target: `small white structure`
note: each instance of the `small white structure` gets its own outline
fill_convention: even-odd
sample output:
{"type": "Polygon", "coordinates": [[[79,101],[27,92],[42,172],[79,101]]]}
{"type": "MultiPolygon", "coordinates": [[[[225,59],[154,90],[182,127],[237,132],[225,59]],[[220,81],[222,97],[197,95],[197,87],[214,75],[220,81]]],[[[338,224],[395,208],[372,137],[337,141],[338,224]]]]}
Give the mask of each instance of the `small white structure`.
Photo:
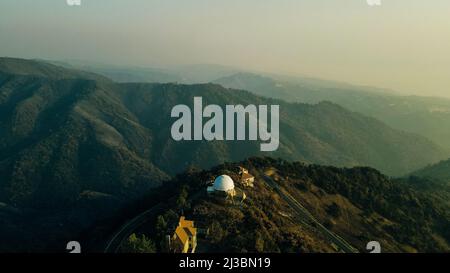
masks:
{"type": "Polygon", "coordinates": [[[226,191],[224,192],[230,191],[234,189],[234,182],[230,176],[226,175],[221,175],[216,178],[213,185],[214,190],[219,191],[226,191]]]}
{"type": "Polygon", "coordinates": [[[207,187],[207,192],[210,193],[217,193],[222,194],[226,196],[234,197],[236,193],[235,192],[234,182],[230,176],[226,175],[221,175],[216,178],[212,186],[207,187]]]}

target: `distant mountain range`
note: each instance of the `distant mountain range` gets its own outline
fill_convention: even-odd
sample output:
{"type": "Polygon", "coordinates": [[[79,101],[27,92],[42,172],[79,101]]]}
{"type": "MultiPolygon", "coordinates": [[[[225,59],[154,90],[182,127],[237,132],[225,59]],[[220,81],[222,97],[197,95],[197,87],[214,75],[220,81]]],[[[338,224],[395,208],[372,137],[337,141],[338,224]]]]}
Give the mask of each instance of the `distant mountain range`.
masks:
{"type": "Polygon", "coordinates": [[[386,90],[333,83],[329,83],[322,81],[304,79],[302,80],[276,76],[272,77],[248,73],[239,73],[232,75],[215,80],[214,82],[229,88],[247,90],[257,95],[285,100],[293,102],[316,103],[323,101],[329,101],[340,105],[348,109],[377,119],[396,129],[418,134],[426,137],[445,148],[446,152],[450,150],[450,99],[441,98],[410,96],[402,96],[386,90]]]}
{"type": "Polygon", "coordinates": [[[291,102],[298,102],[315,104],[324,101],[329,101],[340,105],[348,109],[377,119],[396,129],[418,134],[428,138],[444,148],[450,154],[450,99],[430,97],[408,96],[400,95],[392,90],[366,86],[355,85],[339,82],[306,77],[298,77],[275,74],[248,72],[242,69],[217,65],[193,65],[163,69],[155,68],[119,67],[110,65],[90,64],[83,62],[71,61],[67,62],[52,62],[68,67],[76,68],[100,74],[119,82],[153,82],[166,83],[173,82],[190,84],[195,83],[216,83],[228,88],[247,90],[257,95],[285,100],[291,102]]]}
{"type": "Polygon", "coordinates": [[[73,69],[77,69],[94,73],[107,77],[117,82],[131,82],[154,83],[178,83],[189,84],[208,83],[220,78],[233,75],[242,71],[242,70],[235,68],[226,66],[218,65],[200,64],[169,67],[166,68],[121,66],[93,63],[82,61],[71,60],[67,61],[60,61],[38,60],[40,61],[55,65],[73,69]]]}

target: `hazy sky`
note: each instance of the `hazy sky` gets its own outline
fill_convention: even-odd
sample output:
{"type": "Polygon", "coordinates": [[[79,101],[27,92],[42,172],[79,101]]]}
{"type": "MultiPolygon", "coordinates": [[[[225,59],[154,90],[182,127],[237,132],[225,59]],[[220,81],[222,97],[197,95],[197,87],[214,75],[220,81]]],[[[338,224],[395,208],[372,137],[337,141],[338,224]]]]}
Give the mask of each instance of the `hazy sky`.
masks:
{"type": "Polygon", "coordinates": [[[360,84],[392,88],[403,92],[426,95],[450,96],[450,0],[382,0],[381,7],[369,7],[365,0],[82,0],[81,7],[69,7],[64,0],[0,0],[0,56],[10,56],[30,58],[69,59],[85,60],[120,65],[159,66],[193,64],[221,64],[262,71],[298,75],[305,75],[360,84]]]}

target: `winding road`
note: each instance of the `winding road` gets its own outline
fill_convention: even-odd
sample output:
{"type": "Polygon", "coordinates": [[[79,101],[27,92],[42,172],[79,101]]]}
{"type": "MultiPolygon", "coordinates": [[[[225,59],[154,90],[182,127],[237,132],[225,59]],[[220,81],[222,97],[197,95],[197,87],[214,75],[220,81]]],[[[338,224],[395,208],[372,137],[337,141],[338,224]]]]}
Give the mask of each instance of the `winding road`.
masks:
{"type": "Polygon", "coordinates": [[[162,202],[150,209],[143,212],[132,219],[126,223],[115,233],[113,235],[109,241],[108,241],[104,250],[104,253],[117,253],[122,242],[126,239],[140,226],[146,222],[150,219],[155,216],[155,213],[159,211],[163,206],[162,202]]]}
{"type": "Polygon", "coordinates": [[[335,234],[323,226],[312,214],[291,195],[286,191],[268,175],[264,175],[263,177],[266,184],[280,195],[298,215],[301,219],[305,219],[307,224],[311,225],[312,227],[316,229],[339,248],[338,250],[347,253],[358,253],[359,251],[339,236],[335,234]]]}
{"type": "MultiPolygon", "coordinates": [[[[342,238],[329,230],[322,225],[307,209],[277,183],[268,175],[263,175],[263,179],[265,183],[282,197],[297,214],[302,222],[321,232],[325,237],[337,247],[339,251],[347,253],[358,253],[358,250],[352,246],[342,238]]],[[[143,212],[124,224],[111,238],[107,243],[104,252],[107,253],[117,253],[122,242],[140,226],[149,220],[155,217],[155,213],[159,212],[163,207],[164,203],[159,203],[150,209],[143,212]]]]}

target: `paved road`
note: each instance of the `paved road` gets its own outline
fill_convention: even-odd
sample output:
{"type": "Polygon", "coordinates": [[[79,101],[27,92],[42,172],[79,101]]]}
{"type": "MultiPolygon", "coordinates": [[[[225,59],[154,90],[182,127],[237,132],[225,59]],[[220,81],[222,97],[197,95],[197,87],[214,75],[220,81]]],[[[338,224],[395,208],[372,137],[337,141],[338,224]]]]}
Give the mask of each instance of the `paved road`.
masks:
{"type": "Polygon", "coordinates": [[[356,253],[359,251],[352,246],[342,238],[332,232],[323,226],[310,212],[285,190],[269,176],[264,175],[264,180],[268,186],[274,189],[290,206],[301,218],[303,223],[307,223],[319,231],[340,249],[337,249],[346,253],[356,253]]]}
{"type": "MultiPolygon", "coordinates": [[[[111,238],[107,243],[104,252],[107,253],[116,253],[119,249],[122,242],[126,239],[139,227],[148,221],[155,218],[157,212],[159,212],[164,208],[165,204],[162,202],[145,211],[135,217],[123,225],[111,238]]],[[[199,192],[195,194],[190,198],[194,199],[201,195],[204,192],[199,192]]]]}
{"type": "MultiPolygon", "coordinates": [[[[359,251],[353,247],[343,239],[327,229],[319,222],[315,218],[309,211],[279,185],[268,176],[264,174],[264,180],[268,186],[272,188],[296,211],[300,218],[300,221],[315,228],[325,236],[338,247],[340,251],[351,253],[355,253],[359,251]]],[[[139,227],[150,219],[154,218],[156,213],[162,209],[164,204],[160,202],[159,204],[144,212],[138,215],[123,225],[111,238],[107,243],[104,252],[107,253],[117,253],[122,242],[139,227]]]]}
{"type": "Polygon", "coordinates": [[[156,212],[158,212],[163,206],[162,202],[150,209],[145,211],[123,225],[112,237],[107,243],[104,252],[107,253],[116,253],[119,249],[122,242],[126,239],[140,226],[146,222],[154,217],[156,212]]]}

